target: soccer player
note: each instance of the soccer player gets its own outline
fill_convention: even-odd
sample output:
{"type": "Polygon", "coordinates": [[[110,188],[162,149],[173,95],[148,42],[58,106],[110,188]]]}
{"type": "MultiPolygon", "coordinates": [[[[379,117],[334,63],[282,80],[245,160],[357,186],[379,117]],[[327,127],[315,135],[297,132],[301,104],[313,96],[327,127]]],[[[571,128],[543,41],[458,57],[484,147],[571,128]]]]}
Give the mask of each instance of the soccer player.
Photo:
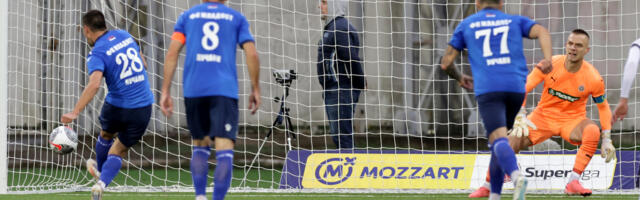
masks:
{"type": "Polygon", "coordinates": [[[246,58],[253,91],[249,94],[249,109],[253,115],[257,110],[260,104],[259,71],[259,60],[253,38],[249,30],[249,23],[242,14],[224,5],[226,0],[206,0],[201,4],[193,7],[181,14],[174,28],[174,33],[165,59],[164,76],[160,105],[164,115],[170,116],[173,107],[173,103],[170,94],[171,83],[181,49],[186,45],[186,54],[183,78],[183,89],[188,127],[192,136],[193,149],[190,166],[195,190],[196,200],[206,200],[206,192],[208,169],[208,159],[210,155],[210,143],[213,138],[215,145],[217,166],[214,172],[214,183],[213,200],[224,199],[231,182],[233,167],[233,151],[238,123],[238,84],[236,68],[236,44],[243,48],[246,58]]]}
{"type": "MultiPolygon", "coordinates": [[[[545,28],[526,17],[506,14],[500,11],[503,4],[503,0],[476,0],[477,13],[466,18],[456,28],[441,63],[442,69],[446,71],[450,77],[457,80],[462,87],[474,90],[485,128],[488,135],[491,153],[490,169],[492,176],[502,177],[506,174],[511,176],[515,183],[514,199],[524,199],[527,185],[527,181],[518,169],[516,158],[507,138],[507,129],[511,128],[525,96],[525,90],[526,76],[528,71],[523,51],[522,42],[522,37],[538,38],[545,58],[538,67],[548,70],[550,69],[551,49],[551,42],[549,33],[545,28]],[[460,73],[453,64],[455,58],[464,48],[468,49],[473,78],[460,73]]],[[[492,178],[490,199],[500,199],[503,182],[503,178],[492,178]]]]}
{"type": "Polygon", "coordinates": [[[92,188],[92,199],[101,200],[104,188],[109,185],[119,171],[122,165],[122,158],[131,146],[137,144],[145,132],[151,116],[154,97],[151,91],[146,71],[146,65],[139,47],[132,36],[124,30],[107,30],[104,16],[99,10],[91,10],[82,16],[82,28],[83,34],[87,39],[88,44],[93,47],[87,58],[86,64],[90,75],[88,83],[72,112],[67,113],[61,116],[61,122],[65,124],[72,122],[93,98],[100,87],[101,80],[104,76],[109,90],[99,118],[102,129],[95,146],[97,162],[91,159],[87,160],[87,169],[93,177],[99,180],[92,188]]]}
{"type": "Polygon", "coordinates": [[[618,120],[623,120],[628,112],[628,99],[631,87],[634,81],[637,71],[638,65],[640,62],[640,39],[633,42],[629,50],[627,61],[624,68],[623,77],[621,84],[621,89],[620,98],[618,103],[613,113],[613,117],[612,121],[615,122],[618,120]]]}
{"type": "Polygon", "coordinates": [[[634,81],[640,61],[640,39],[633,42],[629,50],[627,61],[624,68],[623,77],[621,85],[621,89],[620,98],[619,102],[616,107],[613,114],[613,122],[624,119],[627,114],[628,110],[628,99],[631,87],[634,81]]]}
{"type": "MultiPolygon", "coordinates": [[[[516,153],[522,148],[540,143],[552,136],[560,136],[566,141],[575,145],[580,145],[573,168],[573,172],[569,176],[564,192],[569,195],[579,195],[588,196],[593,192],[583,187],[579,181],[580,176],[587,166],[596,151],[600,137],[602,138],[601,155],[607,163],[615,159],[615,149],[610,139],[611,119],[611,112],[605,96],[605,87],[604,82],[597,70],[591,64],[584,60],[584,56],[589,52],[589,35],[583,29],[576,29],[571,32],[565,46],[567,54],[554,56],[552,60],[553,70],[546,75],[536,68],[527,77],[526,91],[530,93],[539,83],[544,81],[544,87],[541,99],[534,111],[527,117],[523,107],[516,118],[516,123],[508,138],[513,149],[516,153]],[[586,117],[586,105],[589,95],[597,105],[602,131],[594,122],[586,117]]],[[[486,197],[489,191],[486,184],[468,197],[486,197]]],[[[503,179],[491,174],[490,179],[503,179]]]]}

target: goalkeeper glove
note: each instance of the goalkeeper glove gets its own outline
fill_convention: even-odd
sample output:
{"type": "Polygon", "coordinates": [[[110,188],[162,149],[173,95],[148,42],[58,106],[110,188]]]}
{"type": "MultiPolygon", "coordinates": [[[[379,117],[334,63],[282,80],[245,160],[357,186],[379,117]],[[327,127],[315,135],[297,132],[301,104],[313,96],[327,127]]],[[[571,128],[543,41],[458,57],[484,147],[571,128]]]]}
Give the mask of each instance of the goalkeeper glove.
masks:
{"type": "Polygon", "coordinates": [[[517,137],[523,137],[521,136],[527,137],[529,134],[529,127],[534,130],[538,130],[535,124],[526,118],[526,111],[524,107],[522,107],[518,113],[516,117],[514,122],[513,127],[508,133],[509,136],[514,135],[517,137]]]}
{"type": "Polygon", "coordinates": [[[605,162],[608,163],[612,160],[616,159],[615,148],[612,143],[612,141],[610,138],[610,130],[603,130],[602,133],[601,155],[602,158],[605,158],[605,162]]]}

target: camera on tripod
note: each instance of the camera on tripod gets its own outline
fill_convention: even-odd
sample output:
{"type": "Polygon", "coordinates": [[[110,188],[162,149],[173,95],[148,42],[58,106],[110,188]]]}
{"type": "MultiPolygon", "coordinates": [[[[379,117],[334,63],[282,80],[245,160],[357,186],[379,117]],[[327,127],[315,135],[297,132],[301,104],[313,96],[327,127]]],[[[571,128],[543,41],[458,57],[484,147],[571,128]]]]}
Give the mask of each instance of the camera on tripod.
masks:
{"type": "MultiPolygon", "coordinates": [[[[290,115],[290,109],[286,105],[286,99],[289,95],[290,87],[293,81],[297,78],[296,74],[294,70],[274,70],[272,74],[276,81],[276,82],[285,87],[282,88],[284,92],[281,97],[275,97],[274,100],[276,103],[280,103],[280,107],[277,115],[272,124],[272,127],[276,127],[283,124],[284,128],[286,137],[285,148],[289,151],[293,150],[292,144],[291,140],[296,138],[295,132],[292,123],[290,115]]],[[[243,180],[247,180],[246,178],[253,165],[259,156],[261,151],[268,139],[272,134],[275,128],[270,128],[265,137],[261,142],[255,155],[249,166],[249,170],[245,174],[243,180]]]]}
{"type": "Polygon", "coordinates": [[[297,78],[296,75],[295,71],[292,69],[290,70],[275,70],[273,71],[273,75],[276,80],[276,82],[282,85],[287,86],[291,86],[291,83],[297,78]]]}

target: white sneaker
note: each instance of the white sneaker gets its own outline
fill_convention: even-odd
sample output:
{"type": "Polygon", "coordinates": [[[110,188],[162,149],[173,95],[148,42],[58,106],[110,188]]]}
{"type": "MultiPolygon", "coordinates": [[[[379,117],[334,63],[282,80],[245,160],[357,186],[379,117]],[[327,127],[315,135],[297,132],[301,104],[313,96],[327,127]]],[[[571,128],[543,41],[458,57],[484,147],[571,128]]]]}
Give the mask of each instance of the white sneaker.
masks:
{"type": "Polygon", "coordinates": [[[196,196],[195,199],[196,200],[207,200],[207,197],[204,195],[198,195],[200,196],[196,196]]]}
{"type": "Polygon", "coordinates": [[[91,200],[102,200],[102,196],[104,189],[104,188],[101,183],[102,182],[97,182],[91,189],[91,200]]]}
{"type": "Polygon", "coordinates": [[[97,163],[96,161],[92,159],[88,159],[86,162],[86,167],[89,173],[93,176],[95,180],[99,180],[100,178],[100,174],[101,174],[98,170],[97,163]]]}
{"type": "Polygon", "coordinates": [[[528,184],[528,180],[525,177],[521,176],[514,180],[513,180],[515,185],[514,189],[513,200],[524,200],[525,198],[526,189],[528,184]]]}

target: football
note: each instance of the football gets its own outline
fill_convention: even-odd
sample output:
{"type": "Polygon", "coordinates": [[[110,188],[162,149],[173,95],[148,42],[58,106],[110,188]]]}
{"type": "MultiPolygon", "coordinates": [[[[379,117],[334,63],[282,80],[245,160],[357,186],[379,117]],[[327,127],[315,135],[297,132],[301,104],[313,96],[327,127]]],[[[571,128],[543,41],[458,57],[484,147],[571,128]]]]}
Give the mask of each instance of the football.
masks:
{"type": "Polygon", "coordinates": [[[67,154],[73,152],[77,148],[78,140],[77,133],[67,126],[59,126],[52,131],[49,138],[48,142],[51,149],[55,152],[61,154],[67,154]]]}

